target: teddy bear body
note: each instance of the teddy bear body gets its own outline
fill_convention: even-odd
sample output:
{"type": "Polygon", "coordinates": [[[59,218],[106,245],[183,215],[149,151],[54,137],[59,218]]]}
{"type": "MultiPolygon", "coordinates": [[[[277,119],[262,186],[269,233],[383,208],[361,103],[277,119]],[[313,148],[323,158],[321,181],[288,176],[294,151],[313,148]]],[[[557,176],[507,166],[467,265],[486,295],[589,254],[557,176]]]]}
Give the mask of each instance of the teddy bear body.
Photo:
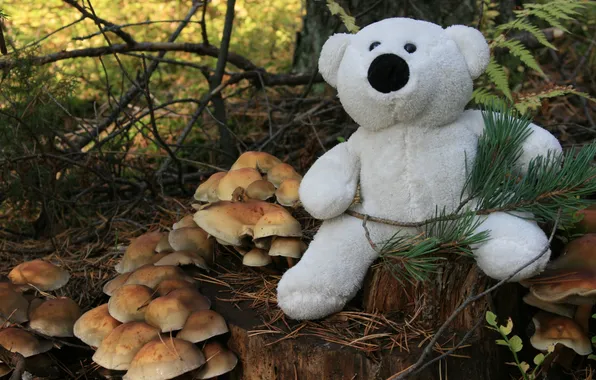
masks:
{"type": "MultiPolygon", "coordinates": [[[[343,214],[351,205],[359,184],[363,203],[353,206],[354,210],[371,216],[406,222],[416,222],[435,216],[437,208],[454,211],[466,195],[462,193],[467,175],[476,155],[478,140],[485,128],[481,111],[464,110],[472,95],[472,81],[485,70],[489,57],[488,45],[480,33],[472,28],[457,25],[446,29],[427,22],[401,18],[391,18],[369,25],[355,35],[336,34],[325,43],[319,62],[319,68],[325,80],[336,88],[343,107],[361,127],[345,142],[337,145],[318,159],[304,177],[300,187],[300,199],[305,209],[314,217],[324,221],[300,262],[284,274],[278,286],[278,304],[288,316],[297,319],[316,319],[340,310],[358,291],[368,268],[378,255],[368,240],[360,219],[343,214]]],[[[489,276],[499,279],[506,278],[543,250],[549,240],[535,222],[518,214],[494,213],[482,218],[478,230],[490,230],[490,240],[473,248],[479,267],[489,276]]],[[[555,137],[532,123],[532,133],[525,143],[518,169],[522,174],[530,159],[550,151],[559,152],[561,148],[555,137]]],[[[386,224],[368,222],[372,242],[380,244],[398,233],[411,235],[423,231],[413,228],[400,228],[386,224]]],[[[542,270],[549,259],[549,253],[515,275],[514,280],[528,277],[542,270]]]]}

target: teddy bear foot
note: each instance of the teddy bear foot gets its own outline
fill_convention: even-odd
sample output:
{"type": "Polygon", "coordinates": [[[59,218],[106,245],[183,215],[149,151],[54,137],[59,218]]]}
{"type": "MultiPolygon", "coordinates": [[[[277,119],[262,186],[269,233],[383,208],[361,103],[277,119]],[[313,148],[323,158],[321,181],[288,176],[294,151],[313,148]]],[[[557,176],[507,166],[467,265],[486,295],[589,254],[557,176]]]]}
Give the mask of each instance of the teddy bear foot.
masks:
{"type": "Polygon", "coordinates": [[[286,291],[282,288],[278,290],[278,304],[285,314],[291,318],[297,320],[310,320],[323,318],[331,314],[338,312],[342,310],[347,300],[342,297],[327,295],[319,293],[313,293],[306,291],[286,291]]]}

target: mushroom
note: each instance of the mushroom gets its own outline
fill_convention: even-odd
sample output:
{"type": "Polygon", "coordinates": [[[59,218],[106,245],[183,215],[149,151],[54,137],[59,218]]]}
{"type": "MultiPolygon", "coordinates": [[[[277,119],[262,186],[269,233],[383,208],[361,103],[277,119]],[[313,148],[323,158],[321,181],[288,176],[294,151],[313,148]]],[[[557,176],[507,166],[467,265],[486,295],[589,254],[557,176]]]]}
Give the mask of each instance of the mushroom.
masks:
{"type": "Polygon", "coordinates": [[[176,266],[162,266],[146,265],[133,272],[124,283],[126,285],[131,285],[135,284],[140,285],[144,285],[152,289],[153,289],[162,281],[166,279],[180,279],[191,283],[195,283],[193,279],[185,274],[183,270],[176,266]]]}
{"type": "Polygon", "coordinates": [[[189,315],[182,329],[175,337],[186,340],[192,343],[196,343],[204,341],[218,335],[224,334],[229,331],[226,322],[222,316],[213,310],[200,310],[189,315]]]}
{"type": "Polygon", "coordinates": [[[248,198],[253,199],[262,200],[266,200],[272,197],[275,193],[275,189],[274,185],[270,182],[266,180],[258,180],[250,184],[246,189],[245,193],[248,198]]]}
{"type": "Polygon", "coordinates": [[[116,290],[109,300],[108,305],[109,314],[120,322],[124,323],[134,321],[142,321],[145,319],[146,307],[151,301],[153,293],[152,289],[144,285],[134,284],[123,285],[123,286],[116,290]]]}
{"type": "Polygon", "coordinates": [[[111,280],[104,284],[103,289],[102,288],[103,293],[109,296],[112,296],[115,291],[123,285],[131,274],[133,272],[127,272],[129,273],[124,273],[117,276],[111,280]]]}
{"type": "Polygon", "coordinates": [[[184,340],[175,338],[168,338],[164,339],[155,339],[147,343],[136,353],[129,366],[128,372],[123,376],[123,380],[155,380],[170,379],[199,368],[205,363],[205,357],[199,348],[184,340]]]}
{"type": "Polygon", "coordinates": [[[208,233],[199,227],[186,227],[171,231],[169,234],[169,243],[175,251],[197,251],[208,263],[212,263],[213,259],[213,244],[211,239],[209,239],[208,233]]]}
{"type": "Polygon", "coordinates": [[[228,172],[217,172],[209,177],[209,178],[198,187],[194,195],[194,199],[201,202],[215,202],[219,200],[217,193],[217,189],[220,181],[228,172]]]}
{"type": "Polygon", "coordinates": [[[565,304],[559,304],[542,301],[542,300],[538,298],[532,293],[527,293],[523,298],[523,302],[531,306],[533,306],[542,310],[563,316],[570,318],[573,318],[574,314],[574,309],[571,305],[565,304]]]}
{"type": "Polygon", "coordinates": [[[299,195],[300,180],[292,178],[290,178],[283,181],[275,193],[278,203],[284,206],[294,207],[298,205],[300,200],[299,195]]]}
{"type": "Polygon", "coordinates": [[[584,231],[588,233],[596,233],[596,205],[592,205],[576,213],[584,217],[579,221],[578,226],[584,231]]]}
{"type": "Polygon", "coordinates": [[[207,379],[222,375],[233,370],[237,364],[238,360],[237,356],[231,351],[225,348],[220,344],[214,341],[205,344],[203,351],[206,361],[205,365],[194,373],[194,378],[199,379],[207,379]]]}
{"type": "Polygon", "coordinates": [[[86,312],[75,322],[73,330],[75,336],[86,344],[93,347],[98,347],[103,340],[112,330],[122,324],[110,315],[108,309],[108,304],[106,303],[92,309],[86,312]]]}
{"type": "Polygon", "coordinates": [[[155,252],[160,253],[166,253],[173,252],[174,250],[171,246],[169,242],[169,234],[163,234],[163,235],[158,243],[155,248],[155,252]]]}
{"type": "Polygon", "coordinates": [[[268,212],[273,212],[280,209],[284,210],[281,206],[258,200],[250,200],[242,203],[227,201],[222,201],[210,204],[203,207],[194,214],[194,219],[196,223],[210,235],[221,241],[226,242],[230,245],[239,246],[243,245],[245,239],[253,234],[252,228],[263,215],[268,212]]]}
{"type": "Polygon", "coordinates": [[[272,212],[267,213],[257,221],[253,228],[253,239],[259,239],[272,236],[291,237],[302,237],[301,224],[285,209],[281,207],[280,208],[272,212]]]}
{"type": "Polygon", "coordinates": [[[161,266],[165,265],[172,266],[176,266],[193,265],[200,268],[206,270],[210,270],[203,256],[195,251],[176,251],[167,255],[158,261],[153,265],[157,266],[161,266]]]}
{"type": "Polygon", "coordinates": [[[167,295],[159,297],[149,303],[145,315],[145,321],[152,326],[160,328],[161,332],[168,332],[182,329],[187,318],[192,312],[200,310],[206,310],[210,308],[211,304],[208,298],[202,295],[199,291],[194,288],[180,288],[170,291],[167,295]]]}
{"type": "Polygon", "coordinates": [[[273,167],[267,174],[267,180],[271,182],[278,189],[284,181],[288,179],[295,179],[299,181],[302,180],[302,176],[296,172],[292,166],[286,163],[282,163],[273,167]]]}
{"type": "Polygon", "coordinates": [[[0,378],[8,374],[12,371],[12,368],[5,364],[1,363],[0,364],[0,378]]]}
{"type": "Polygon", "coordinates": [[[227,201],[232,200],[232,196],[235,190],[239,187],[245,189],[254,182],[262,179],[261,174],[256,169],[250,168],[243,168],[229,171],[219,182],[217,190],[217,196],[219,200],[225,200],[227,201]]]}
{"type": "Polygon", "coordinates": [[[294,264],[294,259],[298,259],[302,257],[302,254],[306,251],[307,247],[305,243],[300,240],[300,238],[284,237],[277,236],[273,238],[268,254],[271,256],[281,256],[286,257],[289,266],[292,267],[294,264]]]}
{"type": "Polygon", "coordinates": [[[50,291],[58,289],[65,285],[69,281],[70,275],[67,271],[49,262],[39,259],[34,260],[22,263],[13,268],[8,275],[9,279],[13,284],[26,286],[30,285],[41,291],[50,291]]]}
{"type": "Polygon", "coordinates": [[[61,298],[49,299],[43,302],[33,309],[29,316],[29,326],[31,329],[48,336],[57,337],[72,337],[74,324],[81,315],[81,311],[77,303],[71,299],[66,297],[59,297],[61,298]]]}
{"type": "Polygon", "coordinates": [[[165,279],[158,284],[155,290],[155,292],[160,296],[168,295],[167,294],[176,289],[185,288],[194,288],[194,284],[187,281],[176,279],[165,279]]]}
{"type": "Polygon", "coordinates": [[[0,330],[0,344],[6,349],[12,352],[20,353],[25,358],[40,354],[51,350],[53,346],[52,342],[44,339],[39,339],[32,334],[20,328],[9,327],[0,330]]]}
{"type": "Polygon", "coordinates": [[[262,267],[267,265],[271,263],[272,261],[271,257],[267,253],[266,251],[258,248],[254,248],[246,253],[243,257],[243,262],[242,260],[243,265],[254,267],[262,267]]]}
{"type": "Polygon", "coordinates": [[[276,157],[264,152],[253,151],[249,151],[240,155],[236,162],[232,166],[230,170],[235,170],[243,168],[251,168],[256,169],[263,173],[267,173],[272,168],[282,162],[276,157]]]}
{"type": "Polygon", "coordinates": [[[17,289],[13,284],[6,282],[2,282],[0,285],[0,318],[2,319],[0,325],[3,325],[6,320],[13,323],[22,323],[28,321],[28,311],[29,303],[21,293],[17,291],[17,289]]]}
{"type": "Polygon", "coordinates": [[[587,332],[588,322],[593,304],[596,303],[596,250],[594,246],[596,242],[596,234],[589,234],[568,243],[565,250],[565,254],[550,263],[545,271],[534,277],[522,281],[521,283],[530,288],[530,292],[537,298],[543,301],[553,303],[566,303],[578,306],[575,315],[575,319],[587,332]]]}
{"type": "Polygon", "coordinates": [[[552,345],[561,344],[572,349],[577,353],[581,355],[589,355],[592,351],[591,342],[587,335],[583,332],[581,327],[572,319],[541,311],[533,317],[535,332],[530,339],[532,346],[538,350],[545,351],[552,345]]]}
{"type": "Polygon", "coordinates": [[[101,343],[92,358],[94,362],[105,368],[115,370],[127,370],[131,362],[136,354],[145,344],[159,336],[159,330],[143,322],[129,322],[116,327],[101,343]]]}
{"type": "Polygon", "coordinates": [[[197,226],[193,219],[193,215],[191,214],[185,216],[177,222],[173,224],[172,229],[173,230],[190,227],[197,227],[197,226]]]}
{"type": "Polygon", "coordinates": [[[115,267],[116,272],[121,273],[131,272],[140,267],[151,262],[157,246],[163,236],[163,233],[155,231],[157,232],[149,232],[142,235],[133,240],[127,248],[120,262],[115,267]]]}

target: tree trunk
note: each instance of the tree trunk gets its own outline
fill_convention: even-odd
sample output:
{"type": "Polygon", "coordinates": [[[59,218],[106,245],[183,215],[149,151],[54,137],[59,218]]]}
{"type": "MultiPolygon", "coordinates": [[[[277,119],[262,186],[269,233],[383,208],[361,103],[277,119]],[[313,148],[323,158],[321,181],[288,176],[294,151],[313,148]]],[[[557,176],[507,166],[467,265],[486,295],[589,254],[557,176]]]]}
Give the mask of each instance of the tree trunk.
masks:
{"type": "MultiPolygon", "coordinates": [[[[391,17],[407,17],[429,21],[439,24],[445,27],[454,24],[469,24],[480,14],[475,0],[427,0],[419,1],[403,0],[399,1],[393,0],[338,0],[337,2],[351,15],[356,17],[356,22],[359,27],[363,27],[374,22],[391,17]]],[[[317,66],[317,62],[322,46],[329,36],[335,32],[346,32],[338,17],[330,14],[325,1],[315,0],[306,0],[307,13],[304,18],[302,31],[298,34],[296,47],[294,55],[294,70],[298,72],[312,72],[317,66]]]]}

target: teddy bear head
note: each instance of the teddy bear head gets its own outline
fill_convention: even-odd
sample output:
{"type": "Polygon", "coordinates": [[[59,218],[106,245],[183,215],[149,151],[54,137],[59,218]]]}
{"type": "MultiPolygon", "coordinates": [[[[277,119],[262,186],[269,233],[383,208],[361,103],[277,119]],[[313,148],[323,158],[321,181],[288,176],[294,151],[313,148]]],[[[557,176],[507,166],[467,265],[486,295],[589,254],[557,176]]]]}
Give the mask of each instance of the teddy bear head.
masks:
{"type": "Polygon", "coordinates": [[[490,55],[487,42],[478,30],[461,25],[452,26],[445,29],[433,23],[405,18],[389,18],[367,26],[355,34],[338,33],[332,36],[324,44],[319,60],[319,70],[326,81],[337,89],[339,98],[346,112],[362,127],[373,130],[378,130],[403,124],[433,126],[440,126],[451,122],[458,118],[471,98],[473,80],[482,74],[488,65],[490,55]]]}

